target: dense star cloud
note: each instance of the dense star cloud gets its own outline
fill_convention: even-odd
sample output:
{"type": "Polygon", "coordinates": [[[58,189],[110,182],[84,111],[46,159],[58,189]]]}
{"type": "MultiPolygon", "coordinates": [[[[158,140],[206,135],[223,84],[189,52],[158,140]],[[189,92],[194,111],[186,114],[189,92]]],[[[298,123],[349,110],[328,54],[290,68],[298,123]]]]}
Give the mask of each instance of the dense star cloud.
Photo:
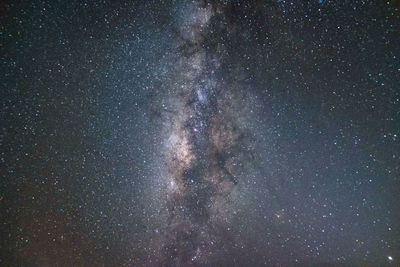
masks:
{"type": "Polygon", "coordinates": [[[400,222],[398,200],[400,193],[400,34],[399,1],[222,1],[150,1],[111,2],[103,1],[9,2],[0,4],[1,112],[1,207],[0,266],[15,266],[397,266],[400,259],[400,222]]]}

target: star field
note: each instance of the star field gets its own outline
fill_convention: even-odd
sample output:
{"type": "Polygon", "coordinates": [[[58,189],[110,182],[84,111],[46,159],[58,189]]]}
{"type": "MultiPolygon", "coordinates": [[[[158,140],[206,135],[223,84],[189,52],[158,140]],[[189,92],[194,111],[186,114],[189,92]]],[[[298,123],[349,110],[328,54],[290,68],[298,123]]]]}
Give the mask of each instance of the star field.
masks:
{"type": "Polygon", "coordinates": [[[1,119],[0,146],[1,185],[0,266],[398,266],[400,259],[400,214],[398,197],[400,193],[400,22],[399,1],[289,1],[283,0],[249,1],[180,1],[33,1],[5,2],[0,4],[1,119]]]}

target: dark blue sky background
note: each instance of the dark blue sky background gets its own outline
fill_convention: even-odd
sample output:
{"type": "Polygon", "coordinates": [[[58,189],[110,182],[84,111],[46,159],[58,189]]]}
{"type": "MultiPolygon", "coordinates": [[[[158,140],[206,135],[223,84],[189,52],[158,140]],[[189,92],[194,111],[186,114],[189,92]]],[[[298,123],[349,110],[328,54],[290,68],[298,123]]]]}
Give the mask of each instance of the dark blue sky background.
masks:
{"type": "MultiPolygon", "coordinates": [[[[214,1],[207,4],[200,1],[116,1],[11,1],[0,4],[0,68],[1,106],[0,157],[1,175],[0,266],[191,266],[182,262],[190,255],[192,266],[354,266],[398,266],[400,258],[400,76],[400,19],[399,1],[214,1]],[[168,169],[165,145],[169,131],[166,122],[175,125],[181,99],[187,99],[177,89],[187,76],[186,62],[203,53],[207,56],[199,78],[192,83],[204,90],[215,81],[214,87],[205,93],[210,101],[207,107],[193,104],[202,115],[186,121],[182,132],[198,131],[196,123],[206,123],[210,133],[222,130],[228,149],[214,161],[191,132],[192,151],[196,156],[208,158],[207,169],[228,170],[236,182],[217,219],[227,224],[214,224],[212,207],[219,207],[220,194],[208,189],[208,171],[196,166],[186,169],[185,179],[194,180],[197,185],[184,184],[189,196],[204,199],[209,216],[200,217],[206,223],[191,222],[188,227],[190,234],[183,242],[193,244],[192,252],[180,251],[179,239],[175,242],[176,254],[167,254],[166,241],[171,233],[164,218],[172,214],[162,176],[163,170],[168,169]],[[196,8],[202,9],[209,6],[213,15],[195,41],[187,40],[182,29],[196,8]],[[193,233],[203,226],[210,230],[206,239],[200,238],[193,233]],[[235,139],[236,130],[244,138],[235,139]],[[204,239],[219,246],[206,245],[204,239]]],[[[190,210],[192,198],[174,208],[186,207],[193,217],[196,209],[190,210]]],[[[211,134],[204,134],[205,139],[215,140],[211,134]]]]}

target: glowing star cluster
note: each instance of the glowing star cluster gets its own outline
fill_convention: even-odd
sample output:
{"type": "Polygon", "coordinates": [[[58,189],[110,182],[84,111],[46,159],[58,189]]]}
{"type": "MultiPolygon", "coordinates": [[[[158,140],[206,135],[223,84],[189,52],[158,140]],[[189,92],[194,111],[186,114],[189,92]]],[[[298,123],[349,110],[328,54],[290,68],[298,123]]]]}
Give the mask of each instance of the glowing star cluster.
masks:
{"type": "Polygon", "coordinates": [[[161,168],[165,186],[164,192],[166,225],[161,234],[164,238],[158,247],[161,256],[158,260],[162,264],[178,266],[188,266],[195,263],[207,263],[218,250],[217,244],[222,242],[228,234],[230,198],[234,197],[234,191],[238,181],[233,172],[234,161],[241,157],[234,147],[244,140],[242,131],[238,121],[227,103],[233,99],[226,99],[226,86],[218,80],[216,75],[219,64],[215,57],[204,45],[204,38],[208,33],[208,26],[214,14],[211,5],[202,5],[198,3],[191,3],[185,7],[183,21],[179,21],[179,30],[182,42],[179,47],[186,56],[180,59],[176,69],[177,75],[172,89],[173,93],[167,102],[176,109],[164,116],[169,119],[164,120],[165,146],[161,160],[163,164],[161,168]]]}

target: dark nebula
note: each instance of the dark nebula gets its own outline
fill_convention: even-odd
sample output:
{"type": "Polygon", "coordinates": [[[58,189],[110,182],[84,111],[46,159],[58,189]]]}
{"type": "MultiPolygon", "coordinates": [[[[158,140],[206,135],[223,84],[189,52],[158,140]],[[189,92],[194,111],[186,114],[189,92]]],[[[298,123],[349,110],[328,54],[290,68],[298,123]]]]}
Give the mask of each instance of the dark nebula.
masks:
{"type": "Polygon", "coordinates": [[[1,114],[1,185],[0,266],[398,266],[400,259],[400,41],[399,1],[336,1],[330,0],[296,1],[275,0],[257,1],[148,0],[144,1],[11,1],[0,4],[1,114]]]}

